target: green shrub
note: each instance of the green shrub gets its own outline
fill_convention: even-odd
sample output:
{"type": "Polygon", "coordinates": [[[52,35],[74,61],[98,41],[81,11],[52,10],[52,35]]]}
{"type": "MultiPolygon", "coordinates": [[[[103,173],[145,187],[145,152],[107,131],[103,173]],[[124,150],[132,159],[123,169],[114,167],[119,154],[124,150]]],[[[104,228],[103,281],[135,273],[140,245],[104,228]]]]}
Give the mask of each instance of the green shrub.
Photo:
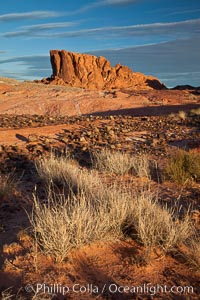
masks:
{"type": "Polygon", "coordinates": [[[166,169],[166,174],[169,179],[175,182],[183,184],[187,181],[196,180],[194,181],[199,181],[200,179],[200,154],[198,153],[188,152],[183,150],[179,150],[174,154],[170,157],[169,163],[166,169]]]}

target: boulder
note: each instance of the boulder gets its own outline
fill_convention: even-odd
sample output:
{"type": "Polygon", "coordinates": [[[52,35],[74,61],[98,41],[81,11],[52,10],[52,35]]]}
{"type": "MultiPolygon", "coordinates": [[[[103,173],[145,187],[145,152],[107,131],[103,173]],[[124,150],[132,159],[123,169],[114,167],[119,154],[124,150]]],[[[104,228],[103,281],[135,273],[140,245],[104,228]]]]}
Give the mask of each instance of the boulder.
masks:
{"type": "Polygon", "coordinates": [[[71,52],[64,50],[50,50],[50,57],[53,73],[51,77],[47,79],[47,82],[53,84],[62,84],[74,87],[84,88],[91,89],[104,89],[108,90],[113,89],[134,88],[153,89],[162,89],[166,87],[162,84],[161,84],[159,80],[151,76],[146,76],[140,73],[136,73],[126,66],[118,64],[114,67],[112,67],[109,61],[105,58],[101,56],[99,57],[87,54],[82,54],[71,52]]]}

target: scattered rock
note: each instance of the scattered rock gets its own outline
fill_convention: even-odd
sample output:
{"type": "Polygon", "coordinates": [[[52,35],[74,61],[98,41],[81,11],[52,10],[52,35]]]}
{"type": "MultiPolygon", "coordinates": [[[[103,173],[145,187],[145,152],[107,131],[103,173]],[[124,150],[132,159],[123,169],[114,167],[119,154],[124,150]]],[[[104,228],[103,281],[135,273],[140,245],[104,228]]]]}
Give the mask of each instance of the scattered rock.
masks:
{"type": "Polygon", "coordinates": [[[39,139],[38,135],[34,134],[30,134],[28,137],[28,142],[37,142],[39,139]]]}

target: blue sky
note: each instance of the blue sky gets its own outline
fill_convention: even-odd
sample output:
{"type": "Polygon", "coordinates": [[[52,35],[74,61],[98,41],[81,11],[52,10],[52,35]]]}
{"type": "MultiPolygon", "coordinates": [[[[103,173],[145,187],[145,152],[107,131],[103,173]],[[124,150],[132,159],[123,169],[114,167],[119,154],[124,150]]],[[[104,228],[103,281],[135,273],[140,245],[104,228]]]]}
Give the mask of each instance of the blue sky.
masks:
{"type": "Polygon", "coordinates": [[[169,87],[181,84],[200,85],[200,0],[194,0],[78,0],[74,1],[60,0],[7,0],[1,2],[0,13],[0,76],[13,77],[21,80],[26,79],[30,80],[50,76],[51,72],[49,49],[64,49],[77,52],[103,55],[109,59],[113,65],[119,63],[127,65],[135,71],[156,76],[169,87]]]}

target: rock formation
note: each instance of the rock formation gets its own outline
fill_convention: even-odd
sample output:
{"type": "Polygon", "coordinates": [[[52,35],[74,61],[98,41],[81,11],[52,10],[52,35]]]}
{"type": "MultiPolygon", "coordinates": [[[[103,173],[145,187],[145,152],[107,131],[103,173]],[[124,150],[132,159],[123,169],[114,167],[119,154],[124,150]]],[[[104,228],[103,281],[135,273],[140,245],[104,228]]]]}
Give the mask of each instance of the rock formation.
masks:
{"type": "Polygon", "coordinates": [[[146,76],[141,73],[136,73],[126,66],[118,64],[114,67],[112,67],[109,61],[105,58],[101,56],[99,57],[87,54],[81,54],[67,51],[63,50],[50,50],[50,56],[53,73],[50,79],[46,80],[47,83],[58,84],[62,84],[70,86],[91,89],[105,89],[109,90],[112,89],[133,88],[162,89],[166,87],[162,84],[161,84],[159,80],[151,76],[146,76]]]}

